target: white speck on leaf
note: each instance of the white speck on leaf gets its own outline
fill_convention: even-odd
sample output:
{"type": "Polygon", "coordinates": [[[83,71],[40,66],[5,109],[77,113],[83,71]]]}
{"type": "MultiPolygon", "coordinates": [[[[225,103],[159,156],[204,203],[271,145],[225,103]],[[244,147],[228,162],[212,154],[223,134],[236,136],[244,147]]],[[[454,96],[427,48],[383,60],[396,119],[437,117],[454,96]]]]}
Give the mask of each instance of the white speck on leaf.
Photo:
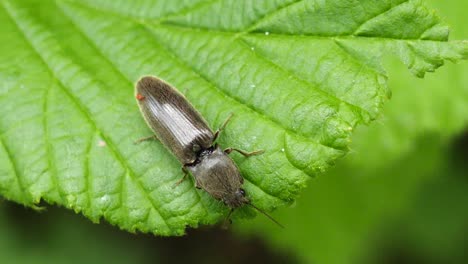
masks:
{"type": "Polygon", "coordinates": [[[253,47],[251,47],[252,52],[255,48],[253,47]]]}
{"type": "Polygon", "coordinates": [[[251,88],[255,88],[257,86],[255,84],[251,84],[250,86],[251,88]]]}
{"type": "Polygon", "coordinates": [[[267,30],[265,33],[266,37],[267,36],[270,34],[267,30]]]}
{"type": "Polygon", "coordinates": [[[284,152],[286,150],[283,148],[282,147],[281,152],[284,152]]]}
{"type": "Polygon", "coordinates": [[[100,147],[105,147],[107,145],[105,141],[101,140],[99,140],[98,145],[100,147]]]}
{"type": "Polygon", "coordinates": [[[103,196],[99,198],[99,202],[103,205],[105,205],[109,204],[110,200],[110,196],[106,194],[106,195],[103,196]]]}

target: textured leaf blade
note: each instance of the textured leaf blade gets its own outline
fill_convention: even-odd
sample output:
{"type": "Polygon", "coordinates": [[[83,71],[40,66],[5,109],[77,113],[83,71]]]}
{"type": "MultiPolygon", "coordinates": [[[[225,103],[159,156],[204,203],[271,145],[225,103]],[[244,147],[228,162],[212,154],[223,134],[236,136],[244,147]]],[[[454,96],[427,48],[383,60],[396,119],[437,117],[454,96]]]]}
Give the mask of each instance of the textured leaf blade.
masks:
{"type": "MultiPolygon", "coordinates": [[[[181,234],[186,226],[215,223],[229,210],[195,187],[190,180],[174,189],[174,183],[181,177],[180,166],[160,143],[134,145],[133,140],[151,133],[140,116],[133,98],[133,84],[141,75],[152,74],[165,79],[180,89],[215,129],[232,111],[235,116],[219,142],[224,146],[233,146],[244,149],[265,149],[265,155],[248,159],[233,155],[246,180],[245,186],[253,202],[262,209],[269,210],[291,202],[304,186],[308,176],[324,171],[347,152],[350,133],[356,125],[368,122],[376,117],[389,93],[380,59],[385,51],[396,53],[418,75],[440,66],[445,59],[457,60],[466,57],[466,42],[446,43],[444,27],[436,16],[429,16],[419,1],[399,2],[386,1],[374,9],[356,15],[356,22],[343,13],[348,7],[359,10],[371,4],[367,0],[351,4],[346,1],[336,1],[320,7],[306,1],[188,1],[178,5],[163,1],[116,2],[112,1],[20,1],[6,0],[1,2],[0,16],[2,45],[0,102],[3,115],[0,119],[1,159],[0,192],[7,199],[30,205],[43,199],[82,212],[96,222],[102,218],[127,230],[138,230],[164,235],[181,234]],[[370,34],[375,16],[391,20],[403,19],[405,12],[393,14],[388,8],[395,6],[394,11],[405,5],[417,11],[409,22],[424,18],[424,23],[413,23],[414,33],[400,32],[395,27],[378,36],[370,34]],[[208,16],[214,10],[225,10],[225,16],[208,16]],[[340,18],[333,24],[326,23],[333,16],[340,18]],[[328,9],[324,18],[317,8],[328,9]],[[328,31],[325,35],[316,30],[328,31]],[[370,54],[361,50],[371,49],[370,54]],[[418,36],[418,40],[406,39],[418,36]]],[[[239,215],[251,214],[246,209],[238,211],[239,215]]]]}
{"type": "MultiPolygon", "coordinates": [[[[441,214],[437,204],[447,205],[451,203],[444,200],[444,190],[457,197],[453,202],[461,204],[457,192],[458,188],[449,188],[440,182],[450,182],[460,176],[445,167],[450,166],[453,170],[457,170],[452,161],[446,164],[451,158],[446,150],[447,144],[466,129],[468,121],[468,80],[466,64],[448,65],[440,70],[434,75],[429,75],[422,79],[415,79],[401,66],[401,62],[393,59],[389,66],[389,85],[395,94],[387,105],[383,115],[368,127],[359,129],[353,134],[352,151],[339,165],[317,179],[308,187],[309,191],[302,195],[297,201],[295,207],[278,212],[275,216],[283,224],[287,226],[287,230],[278,229],[266,219],[260,218],[245,224],[241,228],[256,236],[262,234],[266,242],[290,250],[307,262],[332,263],[363,263],[362,255],[374,255],[377,248],[381,249],[375,238],[388,231],[388,226],[396,217],[404,222],[404,226],[408,225],[408,213],[420,216],[416,225],[424,228],[421,232],[428,243],[434,246],[428,256],[441,257],[437,254],[443,247],[445,240],[435,240],[433,229],[427,227],[429,222],[441,226],[441,220],[434,216],[429,217],[421,212],[428,210],[446,220],[448,214],[441,214]],[[420,190],[432,185],[435,178],[437,193],[431,193],[432,202],[427,196],[423,196],[422,204],[415,208],[411,206],[420,190]]],[[[468,3],[461,5],[455,1],[448,2],[430,1],[441,7],[452,23],[455,38],[466,38],[466,17],[462,7],[468,7],[468,3]]],[[[443,237],[455,243],[457,236],[449,236],[444,228],[443,237]]],[[[464,212],[453,206],[449,209],[459,216],[464,212]]],[[[449,243],[451,251],[447,253],[452,258],[455,247],[449,243]]],[[[402,232],[401,226],[389,232],[402,232]]],[[[447,229],[457,228],[456,224],[450,224],[447,229]]],[[[456,45],[462,42],[449,42],[456,45]]],[[[457,234],[464,233],[457,230],[457,234]]]]}

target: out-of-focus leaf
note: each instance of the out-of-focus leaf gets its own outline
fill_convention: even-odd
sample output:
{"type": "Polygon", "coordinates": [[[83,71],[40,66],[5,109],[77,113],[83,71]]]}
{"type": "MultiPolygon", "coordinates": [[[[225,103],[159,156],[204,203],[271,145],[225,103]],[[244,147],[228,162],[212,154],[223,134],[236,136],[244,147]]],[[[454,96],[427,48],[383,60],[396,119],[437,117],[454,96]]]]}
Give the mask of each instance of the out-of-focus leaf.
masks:
{"type": "Polygon", "coordinates": [[[468,182],[466,161],[454,162],[454,155],[464,154],[462,159],[466,159],[466,143],[465,151],[461,153],[450,153],[440,158],[446,163],[433,173],[434,177],[423,184],[408,207],[395,220],[380,227],[380,231],[375,233],[367,253],[367,262],[378,263],[380,259],[390,259],[396,255],[406,254],[411,259],[415,259],[424,263],[462,263],[466,261],[468,245],[468,182]]]}

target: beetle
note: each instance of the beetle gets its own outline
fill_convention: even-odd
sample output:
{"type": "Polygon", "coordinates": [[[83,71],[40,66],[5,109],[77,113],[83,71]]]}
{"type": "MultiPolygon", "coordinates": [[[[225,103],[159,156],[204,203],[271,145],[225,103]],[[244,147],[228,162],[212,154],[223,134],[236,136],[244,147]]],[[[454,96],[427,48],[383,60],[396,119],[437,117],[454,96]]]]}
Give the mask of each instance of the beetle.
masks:
{"type": "Polygon", "coordinates": [[[231,209],[228,218],[235,208],[248,204],[281,226],[277,221],[263,211],[253,205],[247,197],[242,185],[244,180],[234,161],[228,156],[233,150],[247,157],[262,154],[263,150],[249,152],[234,148],[227,148],[223,151],[216,142],[222,130],[226,127],[232,116],[232,113],[217,131],[213,132],[203,118],[181,93],[169,84],[159,78],[151,76],[144,76],[137,83],[135,87],[135,96],[144,119],[155,135],[139,140],[140,142],[151,138],[155,138],[162,142],[164,146],[170,150],[182,165],[184,176],[176,185],[183,181],[189,173],[194,177],[196,187],[205,191],[216,199],[221,201],[231,209]]]}

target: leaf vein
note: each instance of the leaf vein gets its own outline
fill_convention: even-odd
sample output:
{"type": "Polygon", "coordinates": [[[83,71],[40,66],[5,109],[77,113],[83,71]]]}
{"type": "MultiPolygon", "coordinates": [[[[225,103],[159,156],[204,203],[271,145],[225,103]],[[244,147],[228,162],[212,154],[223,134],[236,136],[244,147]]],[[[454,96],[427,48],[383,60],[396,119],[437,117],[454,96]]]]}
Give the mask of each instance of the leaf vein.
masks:
{"type": "Polygon", "coordinates": [[[270,11],[272,12],[267,13],[252,23],[251,26],[248,26],[247,29],[242,32],[243,33],[248,33],[255,29],[256,27],[264,21],[272,17],[283,10],[292,6],[303,2],[305,0],[296,0],[283,6],[281,6],[277,9],[270,11]]]}
{"type": "Polygon", "coordinates": [[[87,207],[92,208],[92,200],[90,174],[90,166],[89,162],[91,149],[93,144],[93,140],[94,136],[89,137],[89,142],[86,147],[84,155],[85,155],[84,168],[83,172],[84,170],[85,187],[87,199],[87,207]]]}
{"type": "Polygon", "coordinates": [[[171,229],[163,216],[160,213],[155,203],[144,189],[132,170],[129,165],[117,150],[113,142],[109,139],[98,129],[97,124],[93,119],[90,114],[82,104],[77,99],[66,87],[62,82],[55,74],[45,59],[41,55],[41,53],[37,50],[35,46],[24,31],[22,27],[19,25],[14,16],[8,8],[5,5],[4,7],[6,11],[21,33],[26,41],[42,61],[46,67],[49,72],[61,83],[58,85],[73,102],[77,107],[77,108],[86,118],[90,124],[92,124],[96,131],[100,132],[103,138],[108,144],[110,151],[114,156],[123,166],[127,170],[128,174],[131,178],[135,182],[142,192],[145,197],[150,203],[155,211],[159,214],[165,226],[169,229],[171,229]]]}
{"type": "Polygon", "coordinates": [[[4,138],[3,138],[0,133],[0,144],[4,150],[7,155],[13,170],[13,173],[17,181],[18,185],[19,188],[23,195],[23,201],[21,201],[25,204],[30,204],[26,196],[30,196],[30,193],[28,192],[26,187],[22,179],[22,175],[20,175],[20,171],[18,167],[18,164],[16,163],[11,151],[7,145],[6,146],[5,142],[4,138]]]}
{"type": "MultiPolygon", "coordinates": [[[[50,173],[50,179],[54,185],[54,187],[59,195],[59,197],[63,202],[64,198],[62,191],[61,191],[59,182],[56,176],[57,170],[54,165],[54,155],[53,150],[50,143],[50,135],[48,127],[48,103],[50,91],[54,83],[53,81],[48,85],[47,85],[44,92],[43,98],[42,113],[43,111],[42,123],[44,131],[44,139],[43,137],[44,142],[47,160],[47,166],[50,173]]],[[[54,76],[50,76],[52,80],[54,76]]]]}
{"type": "MultiPolygon", "coordinates": [[[[432,40],[416,38],[404,38],[386,37],[364,36],[356,35],[353,33],[349,34],[337,35],[325,35],[299,34],[301,35],[282,32],[280,33],[272,32],[278,36],[292,36],[298,38],[304,37],[305,38],[328,39],[356,39],[356,38],[369,40],[368,39],[380,41],[418,41],[441,42],[447,42],[443,40],[432,40]]],[[[260,33],[252,32],[252,29],[241,31],[233,31],[214,29],[199,27],[195,27],[183,24],[168,24],[161,21],[161,25],[176,27],[183,29],[206,32],[217,34],[228,34],[234,36],[234,38],[238,38],[245,34],[254,35],[264,35],[264,33],[260,33]]],[[[147,27],[152,26],[151,21],[123,15],[123,14],[112,12],[108,10],[103,10],[96,7],[73,1],[65,0],[73,4],[93,11],[111,15],[124,19],[128,19],[134,22],[134,23],[141,24],[147,27]]],[[[378,13],[374,18],[382,14],[383,13],[378,13]]],[[[366,23],[369,20],[365,20],[362,24],[366,23]]],[[[407,0],[404,2],[408,2],[411,0],[407,0]]],[[[297,2],[291,4],[297,4],[297,2]]],[[[400,5],[405,3],[401,3],[400,5]]],[[[301,1],[305,0],[298,0],[301,1]]]]}
{"type": "MultiPolygon", "coordinates": [[[[305,84],[312,89],[320,93],[321,93],[329,98],[337,101],[342,102],[352,107],[357,109],[370,115],[369,111],[363,108],[362,107],[351,103],[331,94],[323,89],[318,88],[318,87],[309,81],[300,77],[295,73],[286,69],[286,68],[282,67],[265,56],[260,54],[257,51],[255,54],[264,61],[272,65],[282,71],[289,74],[289,75],[294,76],[295,79],[305,84]]],[[[248,43],[242,38],[238,38],[242,43],[248,50],[249,46],[248,43]]],[[[324,144],[320,142],[317,142],[320,144],[327,147],[337,149],[332,146],[329,146],[324,144]]],[[[294,131],[288,130],[288,132],[296,134],[298,134],[299,133],[294,133],[294,131]]],[[[330,70],[327,74],[331,74],[330,70]]]]}
{"type": "Polygon", "coordinates": [[[357,33],[360,29],[362,27],[370,21],[371,21],[376,18],[386,14],[404,4],[410,2],[410,0],[406,0],[394,6],[390,6],[385,10],[381,10],[383,11],[379,13],[374,16],[367,19],[357,26],[351,35],[356,35],[357,33]]]}
{"type": "Polygon", "coordinates": [[[211,5],[216,4],[214,3],[221,1],[219,0],[212,0],[208,1],[204,1],[197,4],[193,6],[188,7],[184,9],[179,10],[179,11],[174,13],[170,13],[164,16],[159,18],[161,20],[166,20],[171,18],[175,16],[182,16],[189,13],[193,12],[197,10],[205,7],[211,5]]]}

